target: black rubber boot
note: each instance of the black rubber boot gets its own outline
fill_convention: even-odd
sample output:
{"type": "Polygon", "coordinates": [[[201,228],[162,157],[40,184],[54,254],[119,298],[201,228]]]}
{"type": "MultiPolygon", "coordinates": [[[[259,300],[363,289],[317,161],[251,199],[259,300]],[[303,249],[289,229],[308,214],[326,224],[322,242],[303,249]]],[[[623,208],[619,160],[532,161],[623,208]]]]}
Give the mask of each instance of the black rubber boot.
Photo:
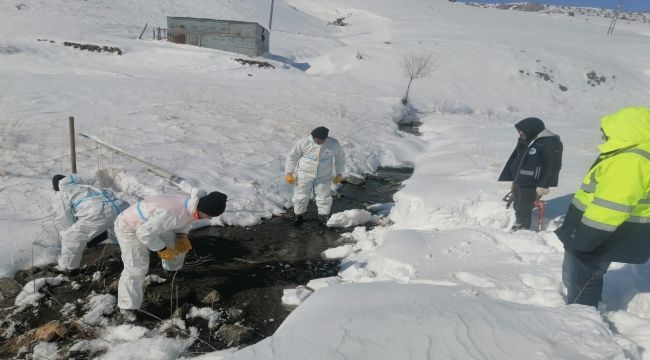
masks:
{"type": "Polygon", "coordinates": [[[304,221],[303,215],[300,214],[295,216],[293,222],[292,220],[292,224],[293,226],[297,226],[301,225],[304,221]]]}
{"type": "Polygon", "coordinates": [[[530,227],[526,227],[520,224],[516,224],[511,227],[511,232],[515,232],[521,230],[528,230],[529,228],[530,227]]]}
{"type": "Polygon", "coordinates": [[[327,215],[318,215],[318,223],[324,233],[327,229],[327,223],[329,219],[329,216],[327,215]]]}

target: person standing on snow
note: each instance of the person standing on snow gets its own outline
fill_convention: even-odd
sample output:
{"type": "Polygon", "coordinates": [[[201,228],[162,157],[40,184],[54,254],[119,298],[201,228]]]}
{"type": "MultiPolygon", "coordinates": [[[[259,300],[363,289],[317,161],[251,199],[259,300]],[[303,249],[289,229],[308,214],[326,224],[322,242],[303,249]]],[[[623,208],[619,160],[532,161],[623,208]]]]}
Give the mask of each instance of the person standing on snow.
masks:
{"type": "Polygon", "coordinates": [[[534,207],[534,202],[549,193],[549,187],[557,187],[561,167],[563,146],[559,136],[546,129],[544,123],[538,118],[530,117],[520,121],[514,126],[519,134],[518,142],[500,175],[497,181],[512,181],[511,188],[516,218],[516,222],[511,230],[529,229],[532,221],[532,211],[534,207]]]}
{"type": "Polygon", "coordinates": [[[51,269],[56,272],[70,272],[79,268],[81,263],[83,252],[86,247],[94,245],[108,238],[108,232],[112,231],[113,223],[120,212],[127,208],[129,204],[117,198],[112,191],[95,187],[87,184],[76,174],[71,174],[67,176],[56,174],[51,181],[56,194],[54,206],[57,213],[57,221],[66,228],[60,232],[61,242],[61,250],[57,260],[57,265],[51,269]]]}
{"type": "Polygon", "coordinates": [[[175,257],[186,253],[192,248],[187,236],[190,223],[197,219],[208,219],[220,215],[225,211],[227,196],[217,191],[207,194],[203,191],[193,190],[191,195],[183,194],[165,194],[150,197],[140,201],[120,214],[115,222],[115,232],[117,236],[124,268],[119,279],[117,304],[121,314],[126,321],[135,321],[135,310],[139,309],[143,301],[143,283],[149,268],[149,251],[157,252],[160,258],[167,261],[173,261],[175,257]]]}
{"type": "Polygon", "coordinates": [[[332,203],[331,188],[330,182],[337,184],[342,182],[342,176],[345,166],[345,154],[337,140],[328,136],[329,130],[325,127],[321,126],[314,129],[310,136],[297,142],[287,156],[285,164],[285,182],[291,185],[295,185],[294,193],[292,199],[295,217],[293,224],[300,225],[304,220],[303,214],[307,211],[309,200],[315,193],[315,200],[318,210],[318,219],[321,226],[326,227],[332,203]],[[337,174],[332,178],[333,173],[337,174]]]}
{"type": "Polygon", "coordinates": [[[611,262],[639,264],[646,262],[650,257],[650,163],[650,107],[628,107],[601,118],[601,129],[605,142],[599,146],[600,154],[586,174],[567,211],[562,225],[555,232],[564,245],[565,252],[561,276],[567,289],[566,303],[575,303],[597,307],[602,296],[603,280],[611,262]]]}

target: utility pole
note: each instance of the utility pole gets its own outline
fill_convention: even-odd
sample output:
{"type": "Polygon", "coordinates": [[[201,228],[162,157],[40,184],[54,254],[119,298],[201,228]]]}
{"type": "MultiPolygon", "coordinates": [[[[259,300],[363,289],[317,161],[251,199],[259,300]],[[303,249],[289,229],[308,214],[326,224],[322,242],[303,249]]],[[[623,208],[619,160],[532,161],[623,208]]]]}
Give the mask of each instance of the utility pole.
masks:
{"type": "Polygon", "coordinates": [[[618,4],[611,22],[607,32],[608,35],[614,34],[613,33],[616,22],[618,18],[619,13],[622,9],[622,4],[623,0],[619,0],[618,3],[618,4]]]}
{"type": "Polygon", "coordinates": [[[273,14],[274,4],[274,0],[271,0],[270,18],[269,21],[269,31],[271,31],[272,23],[273,14]]]}

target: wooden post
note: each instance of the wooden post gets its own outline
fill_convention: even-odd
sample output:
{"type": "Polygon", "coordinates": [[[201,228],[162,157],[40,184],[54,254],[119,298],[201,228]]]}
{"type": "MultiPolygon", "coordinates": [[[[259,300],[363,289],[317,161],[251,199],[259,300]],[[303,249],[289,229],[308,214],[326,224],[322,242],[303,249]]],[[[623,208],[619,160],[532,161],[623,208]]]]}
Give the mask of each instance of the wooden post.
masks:
{"type": "Polygon", "coordinates": [[[139,41],[142,37],[148,25],[148,23],[146,23],[139,37],[138,36],[139,41]]]}
{"type": "Polygon", "coordinates": [[[70,116],[69,119],[69,134],[70,140],[71,162],[71,172],[73,173],[77,173],[76,158],[75,139],[74,118],[75,117],[70,116]]]}

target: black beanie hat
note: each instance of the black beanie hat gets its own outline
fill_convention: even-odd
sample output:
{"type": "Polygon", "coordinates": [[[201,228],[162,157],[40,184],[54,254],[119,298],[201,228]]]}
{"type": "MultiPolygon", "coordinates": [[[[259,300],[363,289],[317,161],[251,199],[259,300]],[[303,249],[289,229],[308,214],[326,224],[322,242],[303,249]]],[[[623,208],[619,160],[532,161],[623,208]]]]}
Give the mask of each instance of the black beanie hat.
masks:
{"type": "Polygon", "coordinates": [[[329,131],[329,129],[325,127],[321,126],[316,128],[311,132],[311,136],[315,138],[323,139],[327,139],[329,131]]]}
{"type": "Polygon", "coordinates": [[[538,118],[533,117],[529,117],[524,119],[520,121],[515,125],[516,129],[520,130],[526,135],[528,139],[533,139],[541,132],[545,129],[544,123],[538,118]]]}
{"type": "Polygon", "coordinates": [[[216,191],[200,198],[197,206],[197,210],[210,216],[219,216],[224,212],[226,207],[227,195],[217,191],[216,191]]]}
{"type": "Polygon", "coordinates": [[[54,191],[59,191],[59,181],[64,178],[65,178],[65,176],[60,174],[56,174],[52,179],[52,183],[54,191]]]}

